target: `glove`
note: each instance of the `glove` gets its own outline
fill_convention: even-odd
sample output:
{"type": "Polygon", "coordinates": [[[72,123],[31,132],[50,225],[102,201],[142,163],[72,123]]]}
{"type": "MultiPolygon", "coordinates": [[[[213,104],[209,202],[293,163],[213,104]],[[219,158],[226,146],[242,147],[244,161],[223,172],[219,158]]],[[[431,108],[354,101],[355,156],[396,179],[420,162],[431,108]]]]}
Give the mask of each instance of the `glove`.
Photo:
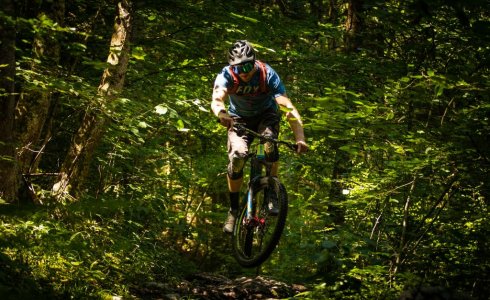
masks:
{"type": "Polygon", "coordinates": [[[221,125],[226,127],[227,128],[231,128],[233,125],[233,119],[225,110],[221,110],[218,114],[219,121],[221,125]]]}

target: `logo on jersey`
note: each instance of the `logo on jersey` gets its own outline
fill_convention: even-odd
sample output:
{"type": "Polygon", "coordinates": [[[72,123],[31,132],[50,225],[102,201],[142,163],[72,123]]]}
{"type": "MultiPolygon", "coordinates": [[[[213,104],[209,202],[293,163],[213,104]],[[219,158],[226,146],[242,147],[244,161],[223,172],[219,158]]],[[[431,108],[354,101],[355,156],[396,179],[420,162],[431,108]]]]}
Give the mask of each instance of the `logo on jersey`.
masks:
{"type": "Polygon", "coordinates": [[[238,86],[236,92],[236,94],[244,95],[251,94],[257,94],[260,90],[260,86],[252,86],[249,85],[245,86],[238,86]]]}

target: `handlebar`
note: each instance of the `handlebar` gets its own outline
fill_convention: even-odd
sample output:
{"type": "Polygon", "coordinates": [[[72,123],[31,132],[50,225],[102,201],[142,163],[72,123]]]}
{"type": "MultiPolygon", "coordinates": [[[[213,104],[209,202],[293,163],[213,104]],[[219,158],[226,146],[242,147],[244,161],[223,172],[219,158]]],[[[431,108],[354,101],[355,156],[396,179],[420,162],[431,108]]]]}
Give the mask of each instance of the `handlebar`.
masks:
{"type": "Polygon", "coordinates": [[[261,142],[272,142],[276,144],[283,145],[294,151],[297,151],[298,147],[298,145],[294,143],[286,141],[264,136],[244,126],[243,124],[239,123],[234,123],[233,126],[237,131],[244,131],[253,136],[259,138],[261,142]]]}

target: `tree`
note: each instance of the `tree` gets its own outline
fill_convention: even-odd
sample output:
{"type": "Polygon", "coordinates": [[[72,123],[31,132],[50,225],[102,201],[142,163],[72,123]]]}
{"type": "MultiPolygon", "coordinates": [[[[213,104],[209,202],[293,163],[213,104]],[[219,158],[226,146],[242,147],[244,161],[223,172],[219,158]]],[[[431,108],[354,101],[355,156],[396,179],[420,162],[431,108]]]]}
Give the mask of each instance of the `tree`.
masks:
{"type": "Polygon", "coordinates": [[[360,37],[362,29],[362,12],[363,0],[349,0],[347,10],[347,17],[345,23],[344,48],[348,51],[352,51],[358,48],[361,44],[360,37]]]}
{"type": "MultiPolygon", "coordinates": [[[[21,198],[29,198],[32,202],[36,197],[31,182],[31,173],[35,172],[40,161],[49,137],[41,135],[50,132],[51,119],[54,115],[50,112],[55,106],[60,94],[50,89],[31,85],[27,79],[17,101],[16,110],[15,138],[17,142],[19,170],[24,179],[20,194],[21,198]]],[[[51,66],[59,66],[60,56],[59,30],[64,24],[65,5],[64,0],[59,0],[44,4],[36,12],[36,24],[33,28],[35,33],[32,45],[33,56],[29,63],[28,72],[36,74],[40,77],[45,77],[47,83],[55,81],[59,76],[60,70],[51,66]]]]}
{"type": "Polygon", "coordinates": [[[92,104],[85,112],[82,123],[77,132],[73,137],[72,142],[60,171],[58,182],[54,184],[53,191],[59,196],[63,196],[68,190],[69,185],[73,188],[73,193],[76,194],[82,186],[88,171],[93,153],[101,138],[104,131],[107,118],[105,115],[105,108],[110,101],[116,98],[122,90],[129,61],[130,47],[130,35],[132,27],[131,1],[122,1],[117,3],[117,14],[115,19],[114,30],[110,44],[110,52],[107,60],[108,66],[104,71],[98,90],[98,93],[92,104]]]}
{"type": "Polygon", "coordinates": [[[0,180],[0,198],[11,202],[17,199],[17,192],[19,185],[20,179],[18,170],[17,157],[15,150],[14,129],[15,103],[14,89],[15,67],[15,40],[16,36],[15,23],[15,8],[14,1],[7,0],[2,3],[2,10],[0,14],[0,102],[0,180]]]}
{"type": "MultiPolygon", "coordinates": [[[[229,252],[229,239],[221,234],[221,224],[227,208],[226,169],[226,130],[218,125],[207,109],[214,78],[224,65],[227,46],[237,39],[248,38],[256,46],[258,57],[275,68],[302,115],[311,152],[302,157],[281,150],[281,180],[285,183],[290,201],[288,225],[277,252],[260,269],[261,274],[314,286],[309,299],[396,299],[403,288],[428,284],[458,289],[483,300],[489,293],[489,209],[489,107],[490,12],[486,0],[438,0],[376,1],[372,0],[190,1],[134,1],[134,12],[129,21],[134,33],[131,42],[131,62],[125,71],[121,64],[103,64],[115,14],[113,1],[66,1],[64,24],[45,8],[57,1],[43,1],[17,12],[15,45],[16,78],[14,91],[10,81],[2,81],[2,88],[34,98],[16,99],[30,116],[42,116],[33,101],[48,101],[43,95],[58,100],[53,117],[52,138],[46,146],[37,124],[30,133],[21,125],[19,134],[9,139],[21,149],[30,144],[35,152],[43,149],[37,173],[31,179],[41,201],[34,206],[20,208],[43,212],[31,214],[18,213],[16,205],[0,205],[0,210],[15,213],[0,215],[0,288],[22,289],[30,281],[52,288],[64,296],[99,297],[109,294],[130,298],[143,282],[176,281],[191,269],[189,260],[196,262],[200,271],[242,275],[248,271],[239,269],[229,252]],[[68,186],[79,201],[74,205],[49,202],[53,176],[63,163],[64,183],[58,177],[60,197],[68,186]],[[33,43],[43,47],[44,55],[33,54],[33,43]],[[61,48],[58,61],[56,45],[61,48]]],[[[2,101],[1,125],[9,129],[12,104],[2,101]]],[[[20,163],[32,172],[37,167],[31,156],[20,163]]],[[[2,149],[1,157],[15,161],[16,151],[2,149]]],[[[8,68],[3,55],[0,71],[4,80],[8,68]]],[[[127,48],[111,49],[111,58],[123,54],[127,48]]],[[[290,139],[289,131],[281,128],[281,138],[290,139]]],[[[3,146],[9,130],[0,129],[3,146]]],[[[11,18],[2,12],[2,22],[11,18]]]]}

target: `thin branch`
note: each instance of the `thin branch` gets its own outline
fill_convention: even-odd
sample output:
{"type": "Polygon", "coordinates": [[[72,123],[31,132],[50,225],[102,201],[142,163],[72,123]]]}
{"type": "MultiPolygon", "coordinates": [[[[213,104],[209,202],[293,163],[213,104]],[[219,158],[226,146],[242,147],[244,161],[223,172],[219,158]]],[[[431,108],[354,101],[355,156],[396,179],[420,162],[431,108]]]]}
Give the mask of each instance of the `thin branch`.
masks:
{"type": "Polygon", "coordinates": [[[413,179],[411,183],[412,183],[409,193],[407,196],[406,201],[404,207],[404,213],[402,225],[402,232],[401,234],[399,248],[398,253],[395,254],[396,259],[395,257],[394,267],[392,275],[394,275],[397,273],[398,269],[402,263],[402,259],[401,258],[403,255],[403,251],[405,250],[405,246],[408,241],[406,241],[406,237],[408,225],[409,211],[411,204],[411,198],[414,188],[415,188],[416,178],[413,179]]]}
{"type": "Polygon", "coordinates": [[[425,222],[434,212],[438,206],[442,206],[437,212],[423,232],[419,237],[415,243],[409,248],[410,244],[407,240],[405,247],[408,252],[414,252],[420,243],[422,239],[432,227],[437,220],[440,214],[454,194],[453,188],[458,178],[456,171],[455,173],[451,174],[450,177],[453,177],[451,181],[447,187],[438,199],[431,208],[429,212],[420,223],[419,227],[413,233],[417,233],[422,229],[425,222]]]}
{"type": "Polygon", "coordinates": [[[61,174],[59,173],[30,173],[28,174],[22,174],[23,176],[27,177],[31,177],[48,176],[57,176],[61,174]]]}
{"type": "Polygon", "coordinates": [[[391,190],[385,193],[388,194],[389,194],[397,190],[409,185],[414,183],[415,179],[407,183],[400,186],[396,187],[391,190]]]}
{"type": "Polygon", "coordinates": [[[388,197],[386,197],[385,200],[384,205],[379,215],[376,219],[375,223],[373,227],[370,235],[370,239],[373,239],[374,234],[378,226],[381,222],[382,221],[380,221],[382,217],[388,202],[388,197]]]}
{"type": "Polygon", "coordinates": [[[454,100],[454,96],[450,101],[445,108],[444,112],[441,119],[440,125],[442,126],[446,115],[449,107],[450,107],[454,100]]]}

